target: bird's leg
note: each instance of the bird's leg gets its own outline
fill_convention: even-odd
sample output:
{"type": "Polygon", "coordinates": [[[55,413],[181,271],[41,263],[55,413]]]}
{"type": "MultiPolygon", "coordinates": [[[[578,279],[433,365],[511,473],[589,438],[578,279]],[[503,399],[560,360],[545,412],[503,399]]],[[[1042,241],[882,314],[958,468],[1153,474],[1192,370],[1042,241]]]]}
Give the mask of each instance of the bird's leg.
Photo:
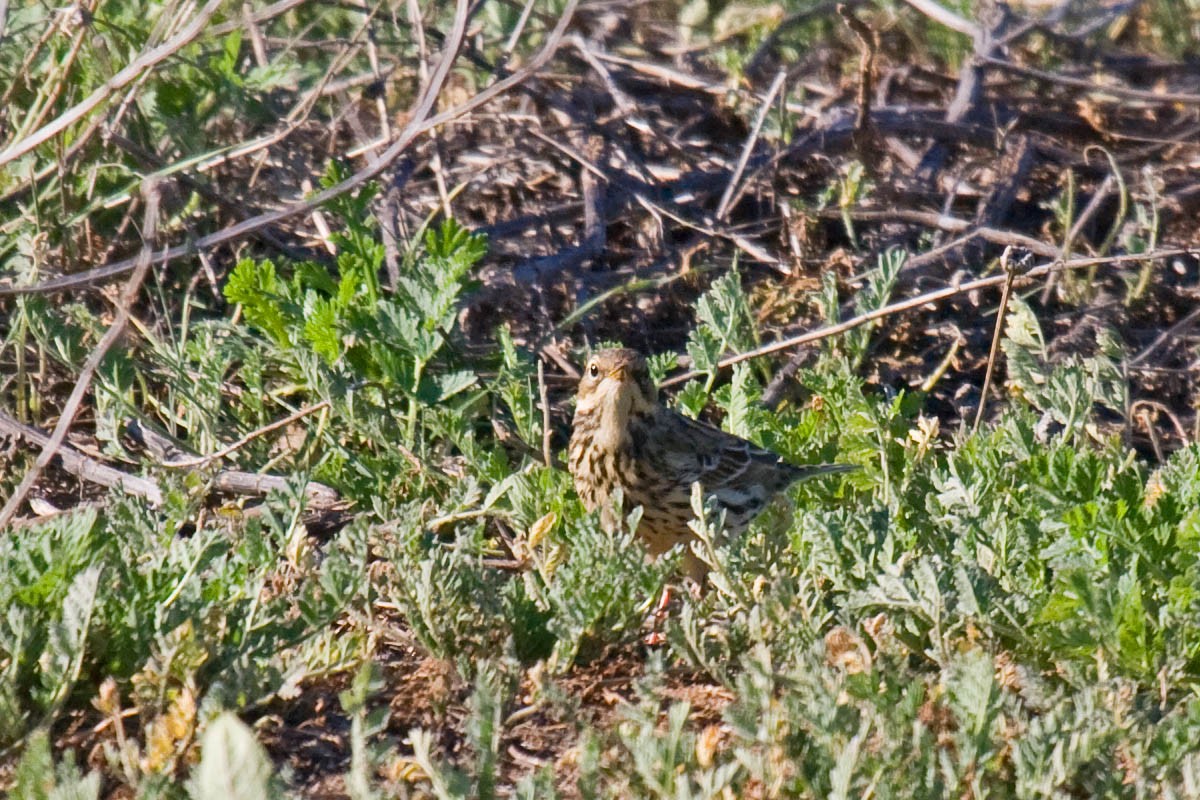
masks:
{"type": "Polygon", "coordinates": [[[668,611],[671,601],[671,588],[668,583],[663,589],[660,599],[646,621],[651,629],[643,638],[643,643],[648,646],[658,646],[666,643],[666,638],[660,628],[665,625],[668,615],[668,611]]]}
{"type": "Polygon", "coordinates": [[[653,614],[656,619],[665,619],[667,611],[671,601],[671,589],[670,585],[664,586],[662,594],[653,614]]]}

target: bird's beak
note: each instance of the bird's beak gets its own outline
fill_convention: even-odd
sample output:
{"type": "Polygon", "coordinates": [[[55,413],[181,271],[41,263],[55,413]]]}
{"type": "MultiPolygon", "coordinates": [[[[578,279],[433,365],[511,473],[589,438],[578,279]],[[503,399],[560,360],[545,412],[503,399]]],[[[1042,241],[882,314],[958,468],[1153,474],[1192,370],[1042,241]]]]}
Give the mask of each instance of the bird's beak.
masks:
{"type": "Polygon", "coordinates": [[[627,379],[627,370],[626,366],[622,365],[615,368],[609,373],[609,377],[614,379],[619,382],[625,382],[627,379]]]}

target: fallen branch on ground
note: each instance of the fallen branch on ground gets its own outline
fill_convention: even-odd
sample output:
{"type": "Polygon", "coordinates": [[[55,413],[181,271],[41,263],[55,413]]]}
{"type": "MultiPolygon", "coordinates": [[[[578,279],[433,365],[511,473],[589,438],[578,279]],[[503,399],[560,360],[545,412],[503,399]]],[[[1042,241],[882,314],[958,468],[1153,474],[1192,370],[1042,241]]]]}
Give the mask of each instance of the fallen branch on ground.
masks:
{"type": "MultiPolygon", "coordinates": [[[[153,506],[160,506],[163,501],[161,489],[154,480],[128,474],[81,453],[67,444],[61,444],[57,449],[55,456],[64,470],[84,481],[111,488],[116,488],[128,494],[144,498],[153,506]]],[[[24,424],[0,410],[0,434],[22,440],[34,446],[46,449],[52,438],[40,430],[24,424]]]]}

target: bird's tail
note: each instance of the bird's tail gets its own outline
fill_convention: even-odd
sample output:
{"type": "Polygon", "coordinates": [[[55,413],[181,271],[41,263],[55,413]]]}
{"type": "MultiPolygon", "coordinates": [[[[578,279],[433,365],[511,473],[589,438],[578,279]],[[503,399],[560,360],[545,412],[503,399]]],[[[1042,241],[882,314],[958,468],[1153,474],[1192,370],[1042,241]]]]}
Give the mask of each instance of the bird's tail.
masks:
{"type": "Polygon", "coordinates": [[[791,465],[793,481],[803,480],[822,475],[849,472],[861,469],[859,465],[841,464],[818,464],[816,465],[802,465],[804,466],[791,465]]]}

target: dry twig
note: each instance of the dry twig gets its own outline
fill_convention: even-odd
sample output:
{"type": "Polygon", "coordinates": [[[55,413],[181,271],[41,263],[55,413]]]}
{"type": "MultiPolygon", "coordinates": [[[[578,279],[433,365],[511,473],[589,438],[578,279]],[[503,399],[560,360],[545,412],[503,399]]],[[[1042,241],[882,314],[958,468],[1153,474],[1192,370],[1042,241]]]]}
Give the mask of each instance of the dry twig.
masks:
{"type": "Polygon", "coordinates": [[[1122,101],[1133,100],[1146,103],[1168,105],[1184,105],[1195,106],[1200,105],[1200,95],[1185,93],[1150,90],[1140,90],[1105,84],[1097,84],[1090,81],[1016,64],[1004,59],[988,55],[982,59],[987,64],[1015,74],[1026,76],[1042,82],[1060,85],[1084,90],[1095,99],[1118,103],[1122,101]]]}
{"type": "Polygon", "coordinates": [[[551,445],[552,436],[550,406],[545,375],[545,362],[538,358],[537,367],[539,397],[542,415],[543,440],[542,445],[544,463],[548,465],[553,464],[553,457],[551,445]]]}
{"type": "MultiPolygon", "coordinates": [[[[289,483],[288,477],[237,470],[222,469],[211,476],[211,485],[216,490],[227,494],[243,496],[263,496],[272,491],[285,491],[289,483]]],[[[135,420],[130,420],[125,427],[126,433],[151,454],[162,467],[179,468],[188,460],[188,453],[169,438],[141,424],[135,420]]],[[[321,512],[340,509],[345,505],[335,489],[316,481],[308,481],[304,488],[308,511],[321,512]]],[[[215,454],[209,457],[193,459],[200,467],[217,458],[215,454]]]]}
{"type": "Polygon", "coordinates": [[[330,401],[326,400],[301,408],[285,417],[258,428],[241,437],[235,442],[207,455],[175,459],[162,462],[164,466],[172,468],[192,468],[201,467],[228,456],[241,449],[251,442],[259,438],[299,420],[330,407],[330,401]]]}
{"type": "Polygon", "coordinates": [[[974,38],[979,36],[979,27],[932,0],[904,0],[911,6],[919,12],[941,25],[964,35],[974,38]]]}
{"type": "Polygon", "coordinates": [[[972,430],[978,431],[983,419],[997,356],[999,351],[1005,316],[1016,272],[1015,266],[1011,262],[1012,247],[1008,246],[1001,257],[1001,265],[1007,277],[1004,284],[997,312],[996,322],[988,357],[984,380],[980,393],[980,398],[972,430]]]}
{"type": "MultiPolygon", "coordinates": [[[[972,223],[946,214],[913,209],[893,208],[888,210],[856,209],[847,212],[854,221],[893,221],[913,223],[952,233],[963,233],[970,231],[972,235],[998,245],[1022,248],[1044,258],[1060,258],[1061,249],[1020,233],[985,227],[973,228],[972,223]]],[[[841,210],[832,210],[826,213],[830,218],[841,219],[841,210]]]]}
{"type": "Polygon", "coordinates": [[[840,3],[837,8],[838,13],[860,42],[859,85],[857,95],[857,111],[855,120],[853,137],[855,145],[859,152],[859,157],[873,169],[879,159],[877,151],[872,147],[871,136],[871,108],[874,62],[879,45],[877,33],[857,17],[849,6],[840,3]]]}
{"type": "MultiPolygon", "coordinates": [[[[1002,285],[1010,279],[1007,275],[998,275],[957,284],[894,303],[836,324],[767,344],[755,349],[722,359],[716,366],[721,369],[752,359],[838,335],[873,321],[969,292],[1002,285]]],[[[1031,268],[1016,279],[1023,285],[1037,280],[1054,271],[1166,258],[1184,255],[1194,255],[1196,251],[1175,247],[1133,255],[1054,261],[1031,268]]],[[[692,370],[663,381],[662,387],[674,386],[705,374],[692,370]]]]}
{"type": "Polygon", "coordinates": [[[718,204],[715,217],[717,221],[724,221],[729,211],[734,192],[753,151],[763,124],[775,98],[782,88],[786,77],[786,70],[780,70],[777,74],[761,103],[750,133],[744,145],[739,159],[727,186],[718,204]]]}
{"type": "MultiPolygon", "coordinates": [[[[65,442],[58,446],[56,456],[63,469],[82,480],[111,488],[117,488],[128,494],[144,498],[152,505],[157,506],[163,502],[162,491],[155,481],[120,471],[78,451],[65,442]]],[[[13,418],[0,410],[0,433],[21,439],[44,450],[52,443],[50,436],[13,418]]]]}
{"type": "Polygon", "coordinates": [[[1138,365],[1169,340],[1178,336],[1194,323],[1200,316],[1200,307],[1199,305],[1172,326],[1158,335],[1152,342],[1128,362],[1131,366],[1138,365]]]}

